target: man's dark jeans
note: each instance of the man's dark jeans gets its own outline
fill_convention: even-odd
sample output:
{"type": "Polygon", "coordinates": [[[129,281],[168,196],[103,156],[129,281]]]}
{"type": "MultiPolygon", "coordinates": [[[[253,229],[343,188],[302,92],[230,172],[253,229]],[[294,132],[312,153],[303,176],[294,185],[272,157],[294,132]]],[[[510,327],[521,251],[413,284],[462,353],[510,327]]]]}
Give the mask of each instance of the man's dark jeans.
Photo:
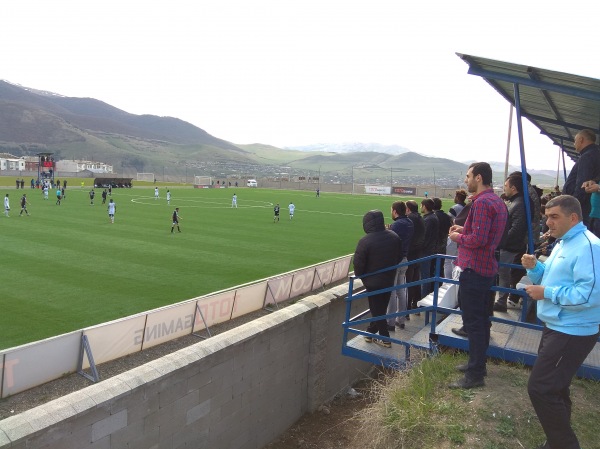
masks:
{"type": "MultiPolygon", "coordinates": [[[[421,298],[421,285],[415,285],[408,288],[408,308],[413,309],[417,307],[417,303],[421,298]]],[[[409,265],[406,273],[406,282],[409,283],[414,282],[420,280],[420,264],[414,263],[409,265]]]]}
{"type": "Polygon", "coordinates": [[[469,347],[469,361],[465,376],[471,380],[482,380],[486,369],[486,353],[490,342],[489,309],[490,288],[494,285],[495,276],[486,277],[478,274],[471,269],[466,269],[460,274],[458,295],[461,308],[464,328],[468,335],[469,347]]]}
{"type": "MultiPolygon", "coordinates": [[[[435,263],[435,260],[427,260],[419,264],[420,272],[420,279],[422,280],[427,279],[433,277],[431,268],[432,262],[435,263]]],[[[432,281],[427,283],[421,284],[421,299],[425,298],[428,294],[434,291],[434,285],[432,281]]]]}
{"type": "Polygon", "coordinates": [[[600,218],[590,218],[590,225],[589,223],[588,228],[596,237],[600,238],[600,218]]]}
{"type": "MultiPolygon", "coordinates": [[[[368,301],[370,310],[372,317],[385,316],[391,295],[390,291],[385,293],[382,293],[368,296],[368,301]]],[[[390,336],[386,319],[379,320],[370,322],[367,329],[368,332],[388,337],[390,336]]]]}

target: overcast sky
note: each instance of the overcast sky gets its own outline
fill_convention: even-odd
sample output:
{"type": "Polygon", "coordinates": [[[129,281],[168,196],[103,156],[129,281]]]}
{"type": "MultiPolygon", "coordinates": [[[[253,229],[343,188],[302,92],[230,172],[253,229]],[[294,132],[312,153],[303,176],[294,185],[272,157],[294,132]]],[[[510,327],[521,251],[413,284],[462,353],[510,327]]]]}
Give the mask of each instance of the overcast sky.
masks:
{"type": "MultiPolygon", "coordinates": [[[[99,1],[51,0],[4,0],[2,6],[0,78],[21,85],[74,97],[93,97],[131,113],[176,117],[194,124],[212,135],[238,144],[263,143],[281,147],[315,143],[370,142],[401,145],[416,152],[459,160],[504,160],[507,145],[509,104],[480,78],[467,74],[468,66],[456,56],[457,52],[596,78],[600,77],[598,17],[600,2],[575,0],[566,3],[529,0],[494,2],[481,1],[331,0],[168,0],[107,0],[99,1]]],[[[528,167],[556,169],[559,150],[531,126],[524,128],[528,167]]],[[[515,129],[510,162],[519,164],[515,129]]]]}

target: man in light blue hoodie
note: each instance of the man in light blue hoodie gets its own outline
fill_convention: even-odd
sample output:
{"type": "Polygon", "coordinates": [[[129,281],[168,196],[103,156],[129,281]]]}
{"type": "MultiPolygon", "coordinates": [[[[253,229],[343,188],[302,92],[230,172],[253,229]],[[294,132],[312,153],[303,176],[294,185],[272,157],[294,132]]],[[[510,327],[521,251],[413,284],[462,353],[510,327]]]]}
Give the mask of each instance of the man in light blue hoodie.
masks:
{"type": "Polygon", "coordinates": [[[581,206],[577,199],[569,195],[561,195],[550,200],[546,205],[547,224],[551,235],[559,240],[545,264],[536,260],[534,255],[524,254],[522,263],[534,285],[526,287],[527,294],[537,302],[537,317],[545,324],[536,359],[529,378],[528,389],[530,399],[548,440],[540,449],[580,449],[580,445],[570,424],[571,404],[569,389],[572,379],[598,340],[600,319],[600,240],[583,225],[581,206]]]}

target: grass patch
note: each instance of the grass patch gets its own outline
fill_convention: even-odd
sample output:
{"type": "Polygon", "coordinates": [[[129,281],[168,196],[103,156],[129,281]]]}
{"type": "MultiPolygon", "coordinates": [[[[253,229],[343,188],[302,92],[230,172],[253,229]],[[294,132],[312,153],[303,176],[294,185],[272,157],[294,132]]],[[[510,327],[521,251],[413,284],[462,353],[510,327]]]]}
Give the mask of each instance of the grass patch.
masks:
{"type": "MultiPolygon", "coordinates": [[[[382,379],[372,391],[373,403],[369,408],[361,412],[359,416],[363,431],[374,437],[367,447],[374,449],[400,448],[405,449],[429,448],[434,449],[460,448],[477,449],[505,449],[537,447],[545,441],[545,436],[529,400],[526,389],[529,369],[523,366],[504,363],[488,363],[488,376],[484,387],[471,390],[448,390],[447,384],[461,375],[455,371],[455,366],[467,360],[463,354],[442,353],[437,356],[424,359],[409,370],[395,373],[382,379]]],[[[597,447],[596,423],[600,417],[600,405],[597,400],[600,394],[600,382],[578,379],[573,382],[571,395],[573,402],[573,426],[584,449],[597,447]]]]}

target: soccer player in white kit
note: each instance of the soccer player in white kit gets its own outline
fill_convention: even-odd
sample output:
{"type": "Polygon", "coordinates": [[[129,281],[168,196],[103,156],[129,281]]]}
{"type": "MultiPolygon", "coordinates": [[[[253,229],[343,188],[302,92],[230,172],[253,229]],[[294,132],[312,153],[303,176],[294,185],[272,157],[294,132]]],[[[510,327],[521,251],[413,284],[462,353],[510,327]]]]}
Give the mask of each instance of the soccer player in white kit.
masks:
{"type": "Polygon", "coordinates": [[[9,217],[10,206],[9,201],[9,194],[7,193],[4,199],[4,203],[5,215],[7,217],[9,217]]]}
{"type": "Polygon", "coordinates": [[[289,216],[290,220],[293,219],[295,208],[295,204],[294,206],[293,202],[290,202],[289,207],[288,205],[289,212],[289,216]]]}
{"type": "Polygon", "coordinates": [[[237,196],[235,193],[232,198],[232,203],[231,207],[233,208],[233,207],[237,208],[237,196]]]}
{"type": "Polygon", "coordinates": [[[43,189],[43,196],[44,200],[46,200],[48,199],[48,195],[49,187],[47,183],[48,182],[44,182],[43,189]]]}
{"type": "Polygon", "coordinates": [[[159,191],[158,187],[155,187],[154,194],[155,200],[158,200],[159,198],[159,191]]]}
{"type": "Polygon", "coordinates": [[[168,205],[170,205],[171,195],[170,191],[168,190],[167,189],[166,197],[168,205]]]}
{"type": "Polygon", "coordinates": [[[108,204],[108,213],[111,223],[114,223],[114,216],[116,209],[116,202],[115,204],[112,198],[111,198],[108,204]]]}

